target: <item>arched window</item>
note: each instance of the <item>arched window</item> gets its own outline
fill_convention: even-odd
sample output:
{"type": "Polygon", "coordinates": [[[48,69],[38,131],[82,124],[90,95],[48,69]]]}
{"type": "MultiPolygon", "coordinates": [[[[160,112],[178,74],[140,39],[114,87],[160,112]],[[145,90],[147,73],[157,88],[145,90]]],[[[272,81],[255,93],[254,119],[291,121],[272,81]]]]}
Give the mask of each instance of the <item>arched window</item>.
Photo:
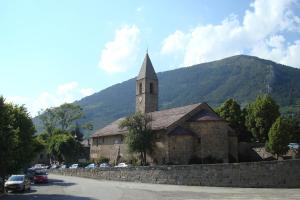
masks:
{"type": "Polygon", "coordinates": [[[150,83],[150,94],[153,94],[154,92],[153,88],[154,89],[153,87],[153,83],[150,83]]]}
{"type": "Polygon", "coordinates": [[[142,94],[142,83],[140,83],[139,86],[139,94],[142,94]]]}

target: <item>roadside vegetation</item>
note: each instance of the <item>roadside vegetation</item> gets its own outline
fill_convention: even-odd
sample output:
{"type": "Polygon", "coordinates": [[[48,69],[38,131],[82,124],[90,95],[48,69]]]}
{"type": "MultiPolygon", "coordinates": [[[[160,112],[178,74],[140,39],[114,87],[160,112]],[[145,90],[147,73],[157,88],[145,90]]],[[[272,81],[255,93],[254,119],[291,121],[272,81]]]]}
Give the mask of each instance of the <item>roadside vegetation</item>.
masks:
{"type": "Polygon", "coordinates": [[[300,122],[298,118],[294,116],[282,116],[279,111],[279,105],[268,95],[262,95],[257,97],[254,101],[250,103],[242,110],[240,106],[234,99],[229,99],[222,104],[216,111],[219,115],[229,122],[229,125],[238,133],[239,141],[252,142],[256,142],[265,143],[266,150],[275,155],[276,157],[284,155],[289,150],[288,145],[290,143],[300,143],[300,133],[299,126],[300,122]]]}
{"type": "Polygon", "coordinates": [[[37,136],[37,140],[44,145],[44,148],[48,154],[50,158],[50,163],[55,162],[64,162],[68,163],[77,162],[80,157],[84,157],[81,143],[80,143],[83,139],[82,129],[88,129],[90,130],[94,128],[88,123],[83,125],[79,125],[78,120],[85,116],[81,107],[77,105],[69,103],[65,103],[58,107],[54,108],[50,108],[43,111],[40,114],[43,127],[43,132],[37,136]]]}
{"type": "Polygon", "coordinates": [[[43,144],[40,143],[38,139],[34,136],[35,132],[35,128],[32,121],[30,116],[27,110],[24,106],[20,106],[10,103],[6,103],[4,97],[0,96],[0,177],[3,181],[8,174],[17,173],[23,169],[27,167],[34,158],[39,151],[43,148],[43,144]]]}
{"type": "Polygon", "coordinates": [[[152,151],[153,143],[153,136],[152,131],[150,125],[151,121],[151,117],[149,115],[145,115],[139,112],[128,117],[121,122],[119,126],[121,128],[126,128],[128,129],[128,133],[125,138],[125,143],[127,144],[129,152],[132,153],[136,153],[139,155],[140,159],[140,165],[146,165],[147,163],[147,153],[151,152],[152,151]]]}

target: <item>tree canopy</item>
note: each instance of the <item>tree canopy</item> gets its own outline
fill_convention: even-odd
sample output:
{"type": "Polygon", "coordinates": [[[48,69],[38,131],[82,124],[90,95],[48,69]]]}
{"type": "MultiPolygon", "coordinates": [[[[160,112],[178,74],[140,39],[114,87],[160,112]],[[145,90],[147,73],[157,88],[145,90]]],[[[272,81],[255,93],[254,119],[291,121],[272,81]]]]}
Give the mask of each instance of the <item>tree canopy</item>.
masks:
{"type": "Polygon", "coordinates": [[[262,142],[266,142],[268,139],[268,133],[270,128],[277,118],[280,116],[279,107],[275,101],[268,95],[261,95],[263,96],[258,96],[255,101],[249,104],[246,109],[247,113],[246,118],[246,126],[248,129],[252,134],[257,141],[262,142]]]}
{"type": "Polygon", "coordinates": [[[4,97],[0,96],[0,176],[3,177],[10,173],[16,172],[29,164],[31,160],[35,157],[37,149],[40,144],[34,140],[35,129],[29,114],[24,106],[20,106],[12,104],[5,103],[4,97]]]}
{"type": "Polygon", "coordinates": [[[239,104],[233,99],[228,99],[218,108],[216,110],[217,113],[224,119],[228,122],[230,127],[234,129],[238,134],[239,140],[245,141],[249,141],[251,138],[251,136],[249,136],[248,132],[245,126],[245,115],[243,110],[241,110],[241,108],[239,104]]]}
{"type": "Polygon", "coordinates": [[[84,115],[82,108],[78,105],[69,103],[65,103],[58,107],[46,109],[45,111],[41,112],[40,116],[43,126],[44,132],[40,135],[38,139],[42,141],[46,145],[48,153],[50,154],[50,158],[60,162],[64,161],[69,162],[75,162],[80,156],[80,152],[82,147],[80,143],[83,139],[83,135],[81,129],[94,129],[89,123],[82,125],[81,126],[78,122],[84,115]]]}
{"type": "Polygon", "coordinates": [[[70,103],[66,103],[59,106],[59,107],[46,109],[45,111],[40,112],[40,118],[42,122],[44,129],[47,133],[51,135],[56,128],[58,128],[63,131],[69,131],[75,128],[75,122],[83,116],[83,111],[81,107],[75,104],[70,103]]]}
{"type": "Polygon", "coordinates": [[[51,155],[54,156],[54,159],[61,162],[63,161],[70,162],[74,162],[76,159],[80,150],[80,144],[70,133],[62,131],[58,129],[54,132],[54,134],[49,138],[48,145],[48,151],[51,152],[51,155]]]}
{"type": "Polygon", "coordinates": [[[139,153],[141,157],[141,165],[146,165],[146,156],[147,152],[151,152],[153,144],[153,136],[151,128],[150,129],[151,118],[149,115],[145,115],[141,113],[138,112],[128,117],[121,122],[119,126],[121,128],[126,128],[128,129],[128,133],[126,136],[125,141],[128,146],[129,151],[133,153],[139,153]]]}
{"type": "Polygon", "coordinates": [[[268,134],[269,139],[267,143],[267,148],[270,152],[274,154],[281,155],[285,154],[288,150],[288,145],[291,139],[291,133],[292,129],[291,125],[287,120],[282,118],[283,117],[278,117],[271,127],[268,134]]]}

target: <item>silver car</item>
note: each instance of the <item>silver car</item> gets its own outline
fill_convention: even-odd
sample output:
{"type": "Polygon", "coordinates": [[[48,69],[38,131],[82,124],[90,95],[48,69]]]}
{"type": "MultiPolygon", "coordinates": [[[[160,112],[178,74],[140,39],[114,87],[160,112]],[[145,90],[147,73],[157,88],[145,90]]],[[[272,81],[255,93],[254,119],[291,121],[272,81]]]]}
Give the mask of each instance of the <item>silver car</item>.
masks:
{"type": "Polygon", "coordinates": [[[4,187],[6,192],[11,191],[21,191],[30,190],[30,185],[31,183],[28,177],[24,175],[13,175],[9,177],[9,178],[5,183],[4,187]]]}

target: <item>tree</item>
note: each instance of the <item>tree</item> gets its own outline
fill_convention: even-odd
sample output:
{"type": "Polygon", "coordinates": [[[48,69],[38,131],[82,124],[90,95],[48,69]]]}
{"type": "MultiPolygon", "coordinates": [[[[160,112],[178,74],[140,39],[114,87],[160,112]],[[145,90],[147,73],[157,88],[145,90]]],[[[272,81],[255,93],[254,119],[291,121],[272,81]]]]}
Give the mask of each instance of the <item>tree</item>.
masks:
{"type": "Polygon", "coordinates": [[[51,137],[49,138],[48,143],[48,152],[55,157],[55,160],[57,160],[61,162],[64,161],[69,162],[73,162],[76,160],[80,147],[80,143],[77,141],[75,139],[70,133],[62,131],[58,129],[57,129],[51,137]]]}
{"type": "Polygon", "coordinates": [[[40,112],[40,118],[43,124],[44,128],[47,133],[51,135],[55,129],[59,128],[63,131],[69,131],[75,127],[75,122],[83,116],[83,109],[78,105],[77,105],[70,103],[65,103],[58,107],[54,108],[47,109],[44,111],[40,112]]]}
{"type": "Polygon", "coordinates": [[[246,109],[247,113],[246,118],[246,126],[247,128],[252,134],[255,139],[260,142],[266,142],[268,139],[268,132],[270,128],[276,119],[280,116],[279,107],[273,99],[268,95],[264,95],[262,96],[258,96],[255,101],[249,104],[246,109]]]}
{"type": "Polygon", "coordinates": [[[33,139],[35,131],[32,121],[25,107],[6,103],[5,102],[3,97],[0,97],[0,175],[3,179],[6,174],[8,174],[17,172],[28,165],[30,161],[34,158],[35,154],[35,144],[33,139]]]}
{"type": "Polygon", "coordinates": [[[40,114],[40,118],[43,124],[44,128],[44,132],[42,140],[46,143],[48,153],[50,154],[50,163],[52,159],[56,159],[59,161],[74,161],[78,156],[80,152],[81,146],[79,142],[83,140],[83,135],[81,131],[83,129],[87,129],[92,130],[93,126],[89,123],[81,125],[78,122],[83,115],[83,110],[80,106],[75,104],[65,103],[58,107],[54,108],[47,109],[40,114]]]}
{"type": "Polygon", "coordinates": [[[15,171],[22,168],[29,164],[31,160],[35,157],[34,146],[34,138],[35,128],[29,114],[24,106],[21,106],[13,105],[12,108],[13,117],[14,119],[11,124],[17,136],[16,145],[14,150],[15,154],[14,159],[14,167],[15,171]]]}
{"type": "Polygon", "coordinates": [[[269,133],[268,132],[269,139],[267,142],[267,149],[272,153],[277,155],[281,155],[285,154],[288,150],[288,145],[290,141],[291,137],[291,127],[287,120],[283,119],[282,117],[278,117],[271,127],[269,133]]]}
{"type": "Polygon", "coordinates": [[[57,125],[57,120],[56,115],[53,109],[49,109],[49,108],[44,111],[40,111],[39,114],[41,120],[44,128],[44,130],[47,134],[52,135],[52,134],[55,129],[57,125]]]}
{"type": "Polygon", "coordinates": [[[133,153],[135,152],[140,154],[141,160],[141,165],[146,165],[146,158],[147,152],[151,152],[153,144],[153,134],[150,126],[151,118],[149,115],[144,115],[138,112],[133,115],[128,117],[122,121],[119,125],[120,128],[127,128],[128,130],[128,134],[126,135],[125,142],[128,146],[129,152],[133,153]]]}
{"type": "Polygon", "coordinates": [[[297,118],[293,117],[287,117],[283,118],[285,119],[289,126],[290,134],[291,134],[291,138],[290,142],[296,143],[300,143],[300,125],[299,127],[300,122],[297,118]]]}
{"type": "Polygon", "coordinates": [[[74,122],[79,119],[83,116],[83,110],[79,105],[68,103],[66,103],[54,109],[55,115],[59,126],[62,131],[72,130],[71,129],[72,127],[73,129],[75,125],[74,122]]]}
{"type": "Polygon", "coordinates": [[[248,132],[245,126],[245,116],[238,103],[233,99],[228,99],[218,108],[216,110],[217,113],[224,119],[228,122],[230,127],[234,129],[238,134],[239,140],[244,140],[249,141],[250,139],[248,132]]]}
{"type": "Polygon", "coordinates": [[[16,144],[17,137],[16,133],[11,125],[11,123],[13,120],[13,116],[11,110],[11,106],[6,104],[5,105],[4,99],[1,95],[0,98],[0,175],[4,180],[5,174],[6,176],[9,172],[10,167],[13,165],[14,155],[14,151],[16,144]]]}

